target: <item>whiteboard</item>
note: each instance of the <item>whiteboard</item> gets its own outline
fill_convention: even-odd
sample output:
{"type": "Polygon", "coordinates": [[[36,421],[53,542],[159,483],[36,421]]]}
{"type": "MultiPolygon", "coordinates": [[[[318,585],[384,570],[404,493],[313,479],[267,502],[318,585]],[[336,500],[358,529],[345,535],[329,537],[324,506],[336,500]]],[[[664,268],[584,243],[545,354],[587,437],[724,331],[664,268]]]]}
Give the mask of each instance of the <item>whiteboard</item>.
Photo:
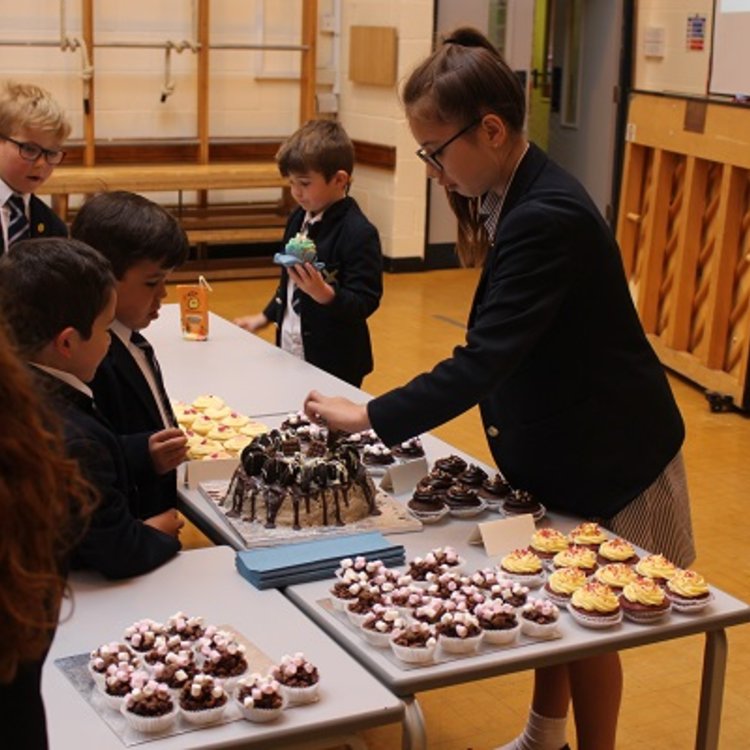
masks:
{"type": "Polygon", "coordinates": [[[722,95],[750,95],[750,0],[717,0],[714,20],[711,71],[708,93],[722,95]]]}

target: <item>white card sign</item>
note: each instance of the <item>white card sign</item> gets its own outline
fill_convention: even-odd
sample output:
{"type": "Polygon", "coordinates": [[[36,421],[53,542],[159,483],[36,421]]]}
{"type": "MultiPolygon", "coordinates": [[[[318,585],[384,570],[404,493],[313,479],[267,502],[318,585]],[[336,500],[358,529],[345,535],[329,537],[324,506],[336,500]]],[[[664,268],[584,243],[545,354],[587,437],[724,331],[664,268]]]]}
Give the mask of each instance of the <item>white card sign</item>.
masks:
{"type": "Polygon", "coordinates": [[[400,495],[413,491],[419,481],[428,474],[428,465],[425,457],[398,464],[394,464],[388,467],[380,483],[381,488],[395,495],[400,495]]]}
{"type": "Polygon", "coordinates": [[[471,533],[468,542],[472,544],[483,544],[488,557],[499,557],[507,554],[512,550],[527,547],[535,528],[534,520],[532,514],[523,514],[502,519],[478,524],[471,533]]]}

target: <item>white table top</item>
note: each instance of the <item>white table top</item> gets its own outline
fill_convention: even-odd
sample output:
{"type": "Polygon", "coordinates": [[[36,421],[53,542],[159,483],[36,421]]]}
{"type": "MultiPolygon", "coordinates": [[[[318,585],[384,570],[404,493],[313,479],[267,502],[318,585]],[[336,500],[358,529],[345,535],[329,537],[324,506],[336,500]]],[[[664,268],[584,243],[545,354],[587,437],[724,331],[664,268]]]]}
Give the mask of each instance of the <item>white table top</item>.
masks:
{"type": "Polygon", "coordinates": [[[118,582],[106,582],[94,574],[75,573],[71,578],[74,606],[72,617],[60,624],[44,668],[43,685],[51,750],[68,750],[88,748],[120,750],[125,746],[81,696],[54,663],[57,658],[83,653],[119,637],[126,626],[146,616],[161,621],[180,610],[204,617],[204,622],[233,626],[273,660],[278,660],[283,654],[301,651],[319,668],[321,675],[321,701],[287,710],[279,720],[266,724],[255,724],[242,720],[160,739],[147,745],[155,750],[187,750],[191,748],[237,747],[280,747],[317,737],[332,737],[366,727],[400,721],[404,710],[400,701],[332,641],[276,590],[258,591],[234,570],[234,552],[224,546],[182,553],[161,568],[145,576],[118,582]]]}
{"type": "Polygon", "coordinates": [[[283,414],[300,409],[307,394],[313,387],[360,401],[367,397],[362,391],[291,355],[253,334],[246,332],[216,314],[210,314],[209,339],[203,342],[184,340],[181,334],[178,304],[169,304],[162,307],[160,315],[144,332],[153,345],[160,363],[167,390],[171,398],[188,402],[205,393],[212,393],[221,397],[228,405],[253,417],[275,414],[283,414]]]}

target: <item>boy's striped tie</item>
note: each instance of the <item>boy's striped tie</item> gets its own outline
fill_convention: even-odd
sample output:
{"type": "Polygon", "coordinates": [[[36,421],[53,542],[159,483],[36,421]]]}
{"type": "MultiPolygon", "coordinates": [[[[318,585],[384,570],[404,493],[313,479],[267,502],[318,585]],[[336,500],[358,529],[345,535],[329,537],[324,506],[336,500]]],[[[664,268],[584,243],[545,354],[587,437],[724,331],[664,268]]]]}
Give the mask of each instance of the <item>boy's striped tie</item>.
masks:
{"type": "Polygon", "coordinates": [[[30,227],[29,222],[26,216],[23,196],[13,192],[6,202],[9,209],[8,242],[8,248],[19,240],[30,237],[30,227]]]}

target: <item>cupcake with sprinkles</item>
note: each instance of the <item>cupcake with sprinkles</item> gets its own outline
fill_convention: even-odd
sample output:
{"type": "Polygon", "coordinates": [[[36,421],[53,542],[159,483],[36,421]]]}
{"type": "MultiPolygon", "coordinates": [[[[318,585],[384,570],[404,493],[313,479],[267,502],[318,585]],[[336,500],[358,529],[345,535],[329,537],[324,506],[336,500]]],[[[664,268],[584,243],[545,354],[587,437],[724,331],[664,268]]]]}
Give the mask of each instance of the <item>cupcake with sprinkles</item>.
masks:
{"type": "Polygon", "coordinates": [[[513,550],[502,558],[500,565],[501,570],[504,575],[512,580],[520,583],[531,588],[536,588],[542,585],[544,581],[544,572],[541,560],[534,552],[527,548],[513,550]]]}
{"type": "Polygon", "coordinates": [[[621,538],[613,538],[601,543],[598,549],[598,562],[603,565],[611,563],[620,563],[628,565],[634,565],[639,561],[639,557],[631,543],[621,538]]]}
{"type": "Polygon", "coordinates": [[[584,571],[579,568],[571,567],[567,568],[561,568],[552,572],[547,579],[544,589],[545,595],[553,602],[560,607],[566,607],[575,591],[583,586],[588,580],[584,571]]]}
{"type": "Polygon", "coordinates": [[[586,627],[598,629],[612,627],[622,622],[622,610],[618,596],[611,587],[596,581],[590,581],[572,593],[568,607],[568,611],[578,623],[586,627]]]}
{"type": "Polygon", "coordinates": [[[654,579],[660,584],[664,584],[674,576],[678,568],[662,554],[651,554],[644,557],[636,564],[635,569],[639,575],[654,579]]]}
{"type": "Polygon", "coordinates": [[[592,522],[583,522],[570,531],[569,535],[569,540],[572,545],[579,546],[586,546],[596,551],[603,542],[607,541],[608,537],[598,523],[592,522]]]}
{"type": "Polygon", "coordinates": [[[593,574],[597,568],[596,553],[593,549],[587,546],[581,546],[573,545],[555,555],[552,560],[553,567],[557,569],[565,567],[576,567],[582,569],[587,576],[593,574]]]}
{"type": "Polygon", "coordinates": [[[664,590],[655,580],[641,577],[637,577],[635,580],[625,585],[622,590],[619,599],[622,610],[626,618],[637,623],[650,624],[664,618],[668,613],[671,606],[664,590]]]}
{"type": "Polygon", "coordinates": [[[598,568],[595,573],[594,577],[596,580],[609,586],[616,590],[620,590],[629,583],[635,581],[638,577],[638,575],[632,566],[624,563],[609,563],[598,568]]]}
{"type": "Polygon", "coordinates": [[[695,613],[703,610],[714,598],[704,577],[695,571],[678,569],[666,584],[666,591],[675,611],[686,613],[695,613]]]}

